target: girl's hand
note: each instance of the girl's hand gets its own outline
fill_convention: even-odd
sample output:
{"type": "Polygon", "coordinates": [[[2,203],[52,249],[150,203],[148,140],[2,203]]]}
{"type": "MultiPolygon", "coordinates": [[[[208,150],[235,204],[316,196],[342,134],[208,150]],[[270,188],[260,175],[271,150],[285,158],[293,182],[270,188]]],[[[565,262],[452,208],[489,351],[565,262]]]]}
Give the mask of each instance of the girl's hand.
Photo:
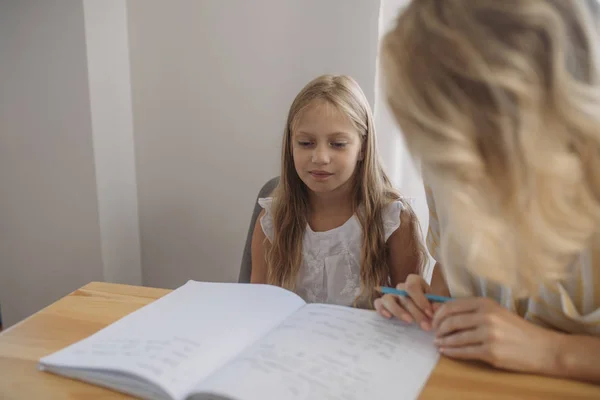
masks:
{"type": "Polygon", "coordinates": [[[408,293],[409,297],[387,294],[375,300],[374,304],[377,312],[385,318],[395,317],[407,323],[417,323],[423,330],[431,330],[431,322],[435,310],[440,306],[437,304],[432,305],[423,294],[431,292],[431,288],[421,276],[416,274],[410,274],[407,278],[404,284],[397,285],[397,289],[404,290],[408,293]]]}
{"type": "Polygon", "coordinates": [[[557,362],[557,345],[560,334],[537,326],[527,321],[488,298],[467,298],[453,300],[442,305],[433,317],[432,325],[437,337],[435,343],[439,348],[441,353],[451,358],[484,361],[498,368],[523,372],[540,373],[552,370],[557,362]]]}

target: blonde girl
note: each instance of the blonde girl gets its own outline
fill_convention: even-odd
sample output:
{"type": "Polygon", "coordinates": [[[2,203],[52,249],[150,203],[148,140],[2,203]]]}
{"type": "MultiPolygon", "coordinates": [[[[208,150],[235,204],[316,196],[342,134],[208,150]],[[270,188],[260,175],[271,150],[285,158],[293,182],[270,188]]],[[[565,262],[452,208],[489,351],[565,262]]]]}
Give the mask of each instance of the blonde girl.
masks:
{"type": "Polygon", "coordinates": [[[283,139],[280,181],[271,198],[258,199],[263,209],[255,227],[252,242],[252,267],[251,282],[277,285],[294,291],[309,302],[319,302],[350,306],[371,307],[375,295],[374,288],[379,285],[395,285],[404,281],[409,274],[419,273],[425,260],[426,252],[421,240],[419,224],[410,206],[393,188],[381,165],[378,155],[372,114],[368,102],[356,81],[347,76],[324,75],[308,83],[295,98],[289,111],[283,139]]]}

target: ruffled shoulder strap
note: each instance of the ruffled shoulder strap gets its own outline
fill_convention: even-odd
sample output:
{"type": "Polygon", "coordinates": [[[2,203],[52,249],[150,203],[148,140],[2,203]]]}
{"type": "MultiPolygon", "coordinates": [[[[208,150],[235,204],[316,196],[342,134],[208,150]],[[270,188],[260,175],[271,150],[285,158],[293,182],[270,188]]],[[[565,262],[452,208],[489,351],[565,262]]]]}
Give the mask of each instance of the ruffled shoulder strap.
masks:
{"type": "Polygon", "coordinates": [[[385,237],[386,242],[393,233],[399,228],[401,223],[400,218],[401,213],[404,208],[403,204],[400,200],[396,200],[385,207],[382,214],[385,237]]]}
{"type": "Polygon", "coordinates": [[[272,211],[271,212],[273,199],[271,196],[266,198],[258,198],[258,204],[265,210],[265,214],[261,217],[260,222],[263,231],[265,235],[269,240],[271,242],[273,242],[274,234],[273,222],[272,211]]]}

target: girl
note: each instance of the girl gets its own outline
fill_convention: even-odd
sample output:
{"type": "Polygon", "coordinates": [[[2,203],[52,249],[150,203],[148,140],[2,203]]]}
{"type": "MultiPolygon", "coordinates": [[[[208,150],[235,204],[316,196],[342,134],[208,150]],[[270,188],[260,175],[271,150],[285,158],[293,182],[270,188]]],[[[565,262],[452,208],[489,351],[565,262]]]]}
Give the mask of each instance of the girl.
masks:
{"type": "Polygon", "coordinates": [[[436,332],[439,350],[449,357],[482,360],[506,369],[596,381],[600,381],[600,257],[600,69],[599,13],[597,0],[413,0],[400,17],[396,27],[386,37],[384,47],[388,100],[413,154],[422,159],[429,195],[431,216],[430,249],[437,262],[431,287],[418,276],[409,277],[405,285],[411,299],[384,296],[375,306],[382,315],[418,322],[436,332]],[[455,296],[456,300],[434,307],[422,295],[429,291],[455,296]]]}
{"type": "Polygon", "coordinates": [[[420,238],[419,224],[411,208],[394,190],[379,161],[372,115],[367,101],[358,84],[350,76],[320,76],[306,85],[297,96],[290,108],[284,133],[282,151],[282,167],[279,184],[271,198],[258,199],[263,209],[254,230],[252,244],[252,267],[251,282],[273,284],[295,291],[308,302],[320,302],[363,307],[372,307],[375,286],[403,282],[409,274],[420,272],[426,253],[420,238]]]}

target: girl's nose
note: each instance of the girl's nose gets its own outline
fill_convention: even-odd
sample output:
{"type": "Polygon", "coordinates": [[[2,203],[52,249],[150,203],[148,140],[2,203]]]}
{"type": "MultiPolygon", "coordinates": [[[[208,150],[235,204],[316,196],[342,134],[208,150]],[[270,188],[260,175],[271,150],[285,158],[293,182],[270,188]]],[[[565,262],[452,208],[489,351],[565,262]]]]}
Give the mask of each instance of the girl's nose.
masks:
{"type": "Polygon", "coordinates": [[[316,164],[327,164],[330,162],[330,158],[328,149],[324,146],[316,146],[313,152],[312,161],[312,162],[316,164]]]}

